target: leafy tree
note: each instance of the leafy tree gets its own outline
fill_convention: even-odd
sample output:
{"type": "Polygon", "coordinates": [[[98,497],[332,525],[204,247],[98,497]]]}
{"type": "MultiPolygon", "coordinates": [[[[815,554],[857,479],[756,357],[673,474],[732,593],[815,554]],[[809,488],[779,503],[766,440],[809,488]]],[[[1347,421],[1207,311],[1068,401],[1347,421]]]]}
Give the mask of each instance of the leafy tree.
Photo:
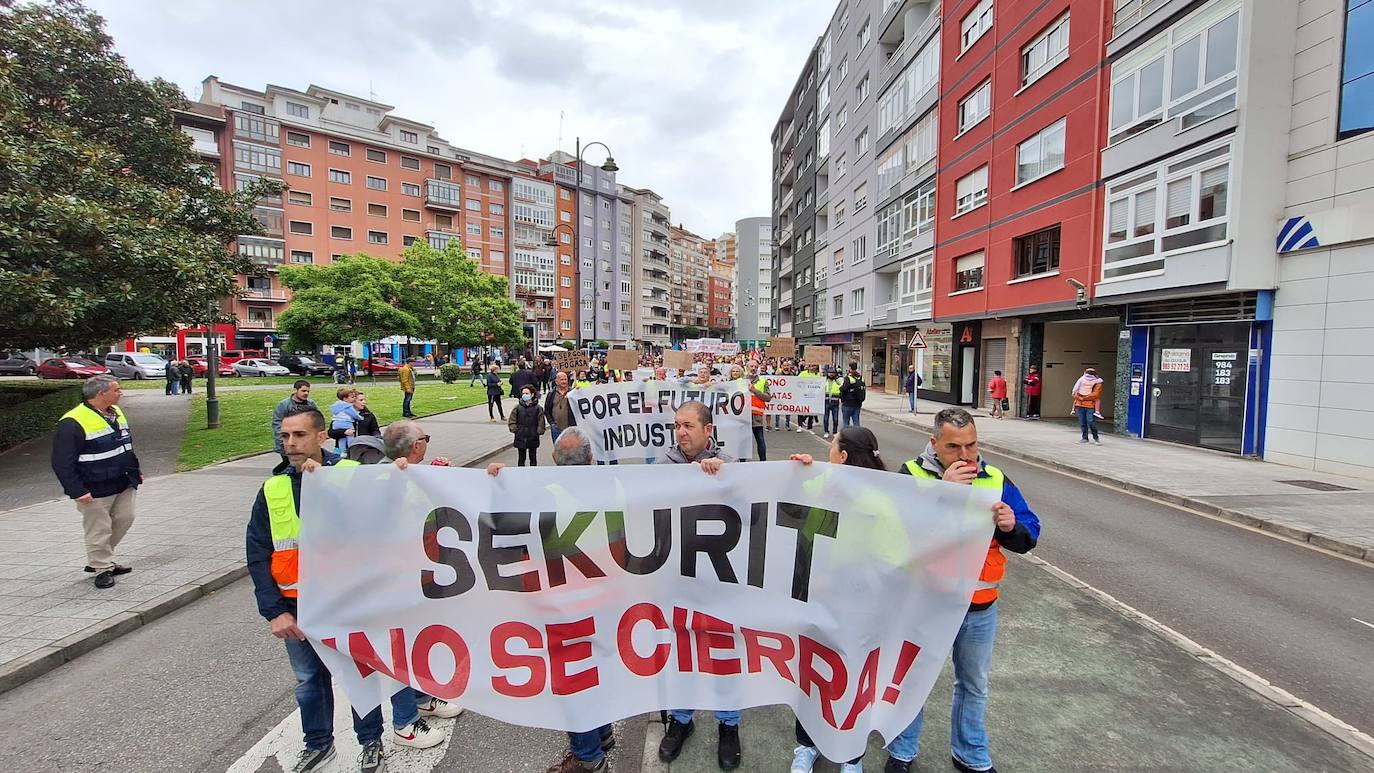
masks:
{"type": "Polygon", "coordinates": [[[21,4],[0,0],[0,348],[27,346],[81,349],[136,335],[167,330],[177,322],[205,320],[208,309],[236,291],[236,274],[255,272],[252,262],[227,250],[234,236],[261,231],[251,208],[273,186],[266,184],[240,194],[220,191],[213,172],[206,173],[172,114],[187,101],[171,82],[140,80],[113,49],[100,17],[73,0],[21,4]]]}
{"type": "Polygon", "coordinates": [[[483,273],[456,242],[451,242],[442,250],[436,250],[426,242],[417,241],[402,253],[402,262],[396,266],[396,276],[403,290],[398,299],[398,305],[418,321],[418,335],[454,347],[492,345],[522,346],[527,342],[523,331],[520,307],[509,297],[506,277],[483,273]]]}
{"type": "Polygon", "coordinates": [[[394,263],[382,258],[361,253],[354,255],[342,256],[327,266],[283,266],[280,270],[281,283],[294,291],[293,300],[277,319],[278,329],[289,338],[291,348],[299,351],[316,350],[320,345],[358,341],[371,342],[394,335],[415,335],[420,333],[420,324],[414,315],[399,306],[405,293],[394,263]]]}

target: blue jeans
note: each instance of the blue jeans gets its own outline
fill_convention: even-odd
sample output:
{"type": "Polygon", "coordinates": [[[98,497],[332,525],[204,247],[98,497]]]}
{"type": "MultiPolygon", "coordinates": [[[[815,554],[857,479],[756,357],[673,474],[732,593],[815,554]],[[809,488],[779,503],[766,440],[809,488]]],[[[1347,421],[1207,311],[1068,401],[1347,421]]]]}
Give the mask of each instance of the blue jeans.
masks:
{"type": "MultiPolygon", "coordinates": [[[[772,426],[775,431],[781,428],[784,416],[780,414],[775,414],[773,417],[773,422],[772,426]]],[[[785,416],[787,429],[792,429],[792,417],[789,415],[785,416]]]]}
{"type": "Polygon", "coordinates": [[[841,410],[845,427],[854,426],[860,426],[860,419],[861,405],[856,405],[852,406],[846,405],[842,405],[841,410]]]}
{"type": "Polygon", "coordinates": [[[292,669],[297,681],[295,695],[300,710],[304,744],[307,749],[325,749],[334,744],[333,724],[334,700],[330,673],[308,642],[286,639],[285,644],[292,669]]]}
{"type": "Polygon", "coordinates": [[[1081,437],[1083,441],[1087,440],[1090,432],[1094,440],[1099,440],[1098,430],[1093,408],[1077,407],[1076,411],[1078,415],[1081,433],[1081,437]]]}
{"type": "Polygon", "coordinates": [[[414,394],[413,392],[405,392],[404,394],[402,406],[402,416],[408,416],[412,415],[411,404],[414,394]]]}
{"type": "Polygon", "coordinates": [[[910,407],[910,412],[915,413],[916,409],[916,392],[908,392],[909,403],[910,407]]]}
{"type": "MultiPolygon", "coordinates": [[[[739,711],[716,711],[714,714],[717,721],[728,726],[738,727],[741,715],[739,711]]],[[[693,721],[694,710],[671,710],[669,713],[673,720],[681,724],[687,724],[693,721]]]]}
{"type": "Polygon", "coordinates": [[[612,726],[608,724],[592,730],[583,732],[568,732],[571,750],[577,760],[585,762],[597,762],[604,758],[605,754],[602,749],[603,739],[612,732],[612,726]]]}
{"type": "MultiPolygon", "coordinates": [[[[967,767],[976,770],[984,770],[992,767],[984,718],[989,692],[989,676],[997,624],[998,608],[996,604],[985,610],[968,612],[954,641],[952,653],[955,676],[951,716],[951,754],[967,767]]],[[[913,721],[887,748],[891,756],[906,762],[916,759],[923,720],[923,710],[913,721]]]]}
{"type": "MultiPolygon", "coordinates": [[[[416,691],[407,686],[391,696],[393,728],[400,729],[414,722],[419,718],[416,691]]],[[[353,719],[355,730],[360,744],[364,746],[371,742],[378,741],[382,738],[383,722],[381,706],[372,710],[366,717],[361,717],[353,710],[353,719]]]]}
{"type": "Polygon", "coordinates": [[[757,461],[766,461],[766,446],[764,426],[752,426],[752,432],[755,444],[755,456],[757,461]]]}
{"type": "Polygon", "coordinates": [[[827,434],[838,432],[840,428],[839,415],[840,403],[827,401],[825,405],[823,419],[823,432],[827,434]]]}
{"type": "Polygon", "coordinates": [[[549,423],[550,433],[552,441],[556,442],[563,429],[552,423],[549,423]]]}

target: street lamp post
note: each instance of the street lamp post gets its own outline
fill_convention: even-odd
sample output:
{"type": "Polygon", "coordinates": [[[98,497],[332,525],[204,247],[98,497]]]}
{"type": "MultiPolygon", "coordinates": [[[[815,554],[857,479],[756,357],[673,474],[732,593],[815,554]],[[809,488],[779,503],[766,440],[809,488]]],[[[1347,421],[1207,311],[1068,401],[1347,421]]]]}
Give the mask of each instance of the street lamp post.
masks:
{"type": "MultiPolygon", "coordinates": [[[[581,267],[580,256],[581,244],[580,233],[581,219],[580,206],[582,198],[583,164],[583,152],[592,147],[598,145],[605,149],[607,156],[605,161],[600,168],[604,171],[612,173],[618,171],[618,166],[615,162],[611,150],[604,143],[595,141],[583,146],[580,137],[576,137],[576,180],[574,230],[574,258],[577,262],[577,275],[579,279],[579,313],[580,311],[580,277],[581,267]]],[[[594,273],[594,288],[599,277],[594,273]]],[[[593,340],[595,340],[595,324],[593,330],[593,340]]],[[[579,329],[579,342],[582,336],[579,329]]],[[[594,258],[594,268],[596,263],[594,258]]]]}

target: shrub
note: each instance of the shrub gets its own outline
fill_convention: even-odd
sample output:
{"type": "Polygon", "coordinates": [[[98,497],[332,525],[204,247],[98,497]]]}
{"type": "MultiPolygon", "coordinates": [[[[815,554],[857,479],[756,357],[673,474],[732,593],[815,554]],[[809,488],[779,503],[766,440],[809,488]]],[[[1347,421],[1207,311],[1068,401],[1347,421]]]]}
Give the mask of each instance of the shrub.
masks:
{"type": "Polygon", "coordinates": [[[449,362],[439,367],[439,372],[440,376],[444,383],[451,384],[457,381],[462,376],[462,369],[457,364],[449,362]]]}
{"type": "Polygon", "coordinates": [[[13,382],[0,387],[0,418],[0,451],[52,431],[56,423],[61,416],[81,401],[81,382],[50,383],[40,382],[13,382]]]}

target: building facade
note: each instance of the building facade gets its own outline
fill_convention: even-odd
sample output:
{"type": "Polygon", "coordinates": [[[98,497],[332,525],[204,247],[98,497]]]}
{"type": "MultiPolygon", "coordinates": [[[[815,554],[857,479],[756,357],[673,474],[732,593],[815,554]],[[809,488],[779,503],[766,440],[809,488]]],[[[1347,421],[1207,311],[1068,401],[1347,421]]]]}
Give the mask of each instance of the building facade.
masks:
{"type": "Polygon", "coordinates": [[[675,342],[704,335],[709,328],[710,316],[708,279],[709,259],[706,239],[678,225],[669,227],[670,278],[671,282],[669,330],[670,339],[675,342]]]}
{"type": "Polygon", "coordinates": [[[670,345],[670,297],[673,289],[669,248],[670,211],[658,194],[651,190],[622,186],[622,195],[630,201],[632,223],[637,225],[632,230],[632,286],[636,300],[632,324],[640,347],[665,347],[670,345]]]}
{"type": "Polygon", "coordinates": [[[732,304],[736,314],[735,337],[745,346],[761,345],[774,334],[772,301],[774,237],[773,220],[767,216],[741,219],[735,223],[736,267],[736,280],[732,288],[732,304]]]}

